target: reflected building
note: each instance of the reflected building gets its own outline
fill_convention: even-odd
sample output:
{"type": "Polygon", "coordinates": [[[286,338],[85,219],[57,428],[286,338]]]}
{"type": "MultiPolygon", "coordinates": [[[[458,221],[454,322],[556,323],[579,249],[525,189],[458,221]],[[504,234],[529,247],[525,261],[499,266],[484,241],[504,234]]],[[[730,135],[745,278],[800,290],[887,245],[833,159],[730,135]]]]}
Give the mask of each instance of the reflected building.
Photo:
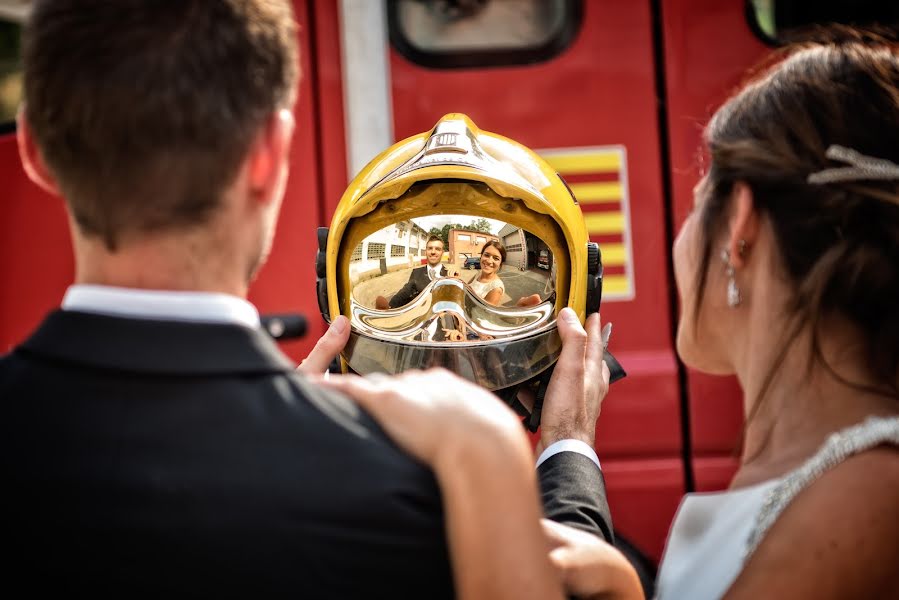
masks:
{"type": "Polygon", "coordinates": [[[421,265],[426,262],[425,253],[428,236],[428,232],[418,225],[409,220],[404,220],[379,230],[370,235],[355,248],[351,256],[349,268],[351,281],[358,282],[395,271],[421,265]]]}
{"type": "Polygon", "coordinates": [[[527,256],[526,233],[523,229],[507,223],[499,232],[500,241],[504,246],[507,253],[506,266],[510,268],[516,268],[524,271],[527,267],[527,256]]]}
{"type": "Polygon", "coordinates": [[[507,253],[506,266],[523,270],[538,268],[547,271],[551,271],[553,260],[552,253],[548,245],[535,235],[511,224],[506,224],[499,232],[500,241],[505,246],[507,253]]]}
{"type": "Polygon", "coordinates": [[[484,245],[489,241],[500,241],[497,236],[486,232],[480,231],[461,229],[451,229],[448,234],[449,263],[455,265],[457,269],[462,269],[466,258],[471,257],[479,257],[484,245]]]}

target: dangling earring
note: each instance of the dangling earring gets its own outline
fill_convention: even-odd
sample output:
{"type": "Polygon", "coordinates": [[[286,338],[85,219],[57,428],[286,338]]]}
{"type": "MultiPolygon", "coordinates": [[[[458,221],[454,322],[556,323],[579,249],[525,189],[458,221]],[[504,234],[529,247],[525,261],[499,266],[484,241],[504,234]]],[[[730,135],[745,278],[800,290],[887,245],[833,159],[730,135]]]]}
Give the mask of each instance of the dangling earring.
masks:
{"type": "MultiPolygon", "coordinates": [[[[735,275],[735,270],[730,261],[730,252],[725,248],[721,253],[721,258],[726,264],[726,274],[728,278],[727,289],[727,302],[729,307],[734,308],[740,304],[742,299],[741,294],[736,282],[735,275]]],[[[745,241],[741,240],[739,250],[741,256],[745,247],[745,241]]]]}

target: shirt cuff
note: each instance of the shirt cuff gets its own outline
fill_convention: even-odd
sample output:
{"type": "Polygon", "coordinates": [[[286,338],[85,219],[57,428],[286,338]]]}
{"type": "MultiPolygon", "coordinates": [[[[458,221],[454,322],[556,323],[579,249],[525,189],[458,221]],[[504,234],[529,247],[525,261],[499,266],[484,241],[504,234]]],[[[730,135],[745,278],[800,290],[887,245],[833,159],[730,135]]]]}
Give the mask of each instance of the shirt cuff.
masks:
{"type": "Polygon", "coordinates": [[[594,449],[583,441],[572,439],[563,439],[552,444],[545,449],[537,459],[536,466],[537,467],[556,454],[567,451],[579,453],[589,458],[601,469],[601,466],[597,455],[594,449]]]}

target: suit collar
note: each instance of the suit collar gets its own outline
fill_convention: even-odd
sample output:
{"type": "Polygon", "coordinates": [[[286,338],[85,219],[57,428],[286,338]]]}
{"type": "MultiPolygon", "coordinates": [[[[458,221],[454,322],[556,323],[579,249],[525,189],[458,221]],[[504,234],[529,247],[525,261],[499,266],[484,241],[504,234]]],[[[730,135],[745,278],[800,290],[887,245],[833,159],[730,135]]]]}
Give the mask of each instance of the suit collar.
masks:
{"type": "Polygon", "coordinates": [[[138,319],[60,310],[50,314],[34,334],[19,347],[17,351],[75,365],[113,369],[133,372],[188,375],[231,374],[256,374],[293,371],[294,366],[263,331],[239,325],[196,323],[148,319],[138,319]]]}

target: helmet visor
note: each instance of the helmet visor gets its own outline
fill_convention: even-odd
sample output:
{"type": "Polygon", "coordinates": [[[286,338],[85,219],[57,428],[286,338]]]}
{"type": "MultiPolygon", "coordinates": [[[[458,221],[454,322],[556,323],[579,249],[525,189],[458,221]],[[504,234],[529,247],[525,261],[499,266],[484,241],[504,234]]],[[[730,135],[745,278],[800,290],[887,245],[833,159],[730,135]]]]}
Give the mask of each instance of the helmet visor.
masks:
{"type": "Polygon", "coordinates": [[[542,372],[558,358],[561,346],[555,323],[553,299],[548,299],[533,306],[511,307],[493,306],[484,301],[471,286],[456,278],[443,278],[430,282],[415,300],[401,307],[384,310],[367,308],[354,300],[352,305],[351,336],[343,354],[351,370],[362,373],[381,372],[393,374],[409,369],[442,366],[491,390],[517,385],[542,372]]]}

